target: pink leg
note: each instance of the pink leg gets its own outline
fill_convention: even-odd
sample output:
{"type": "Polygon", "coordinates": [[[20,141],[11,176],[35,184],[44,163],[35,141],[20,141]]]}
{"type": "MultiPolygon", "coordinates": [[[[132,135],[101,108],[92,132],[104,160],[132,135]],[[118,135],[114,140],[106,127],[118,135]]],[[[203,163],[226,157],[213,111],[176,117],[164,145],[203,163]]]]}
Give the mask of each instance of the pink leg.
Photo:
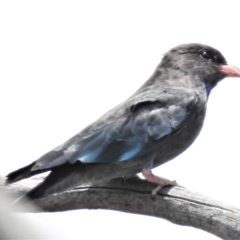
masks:
{"type": "Polygon", "coordinates": [[[154,175],[149,167],[144,167],[142,171],[143,176],[145,177],[147,181],[158,184],[158,185],[152,192],[152,196],[158,195],[157,194],[163,187],[168,186],[174,186],[178,185],[176,181],[171,181],[167,179],[162,178],[154,175]]]}

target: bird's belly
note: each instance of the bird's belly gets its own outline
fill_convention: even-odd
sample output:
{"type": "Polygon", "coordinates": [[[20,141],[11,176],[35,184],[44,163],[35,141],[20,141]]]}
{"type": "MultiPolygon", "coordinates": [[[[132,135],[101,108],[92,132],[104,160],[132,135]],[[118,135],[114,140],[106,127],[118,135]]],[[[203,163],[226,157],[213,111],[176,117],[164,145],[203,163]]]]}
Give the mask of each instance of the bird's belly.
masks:
{"type": "Polygon", "coordinates": [[[188,148],[194,141],[197,137],[201,130],[204,122],[205,114],[205,109],[203,109],[203,110],[194,116],[188,124],[179,131],[178,132],[163,139],[158,148],[153,152],[152,151],[153,163],[153,167],[156,167],[170,160],[171,160],[180,154],[188,148]]]}

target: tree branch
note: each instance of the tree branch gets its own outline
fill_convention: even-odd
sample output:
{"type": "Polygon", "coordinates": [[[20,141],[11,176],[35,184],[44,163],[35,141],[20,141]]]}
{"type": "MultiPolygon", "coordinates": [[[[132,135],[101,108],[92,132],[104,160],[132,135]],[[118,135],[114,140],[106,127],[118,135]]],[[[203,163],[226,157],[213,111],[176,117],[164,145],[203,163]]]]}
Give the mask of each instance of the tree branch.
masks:
{"type": "MultiPolygon", "coordinates": [[[[135,177],[123,181],[123,179],[115,179],[104,185],[86,189],[80,188],[59,194],[49,196],[39,199],[33,201],[35,205],[39,207],[39,211],[46,211],[50,212],[59,211],[64,211],[78,209],[108,209],[163,218],[177,224],[190,226],[198,228],[213,234],[223,239],[240,239],[240,210],[222,203],[213,200],[207,197],[180,187],[165,188],[161,190],[154,200],[151,197],[151,192],[156,186],[156,185],[135,177]]],[[[25,193],[42,180],[42,178],[33,178],[16,183],[4,188],[7,192],[16,197],[25,193]]],[[[33,211],[30,208],[25,208],[25,212],[33,211]]],[[[29,207],[29,202],[24,205],[29,207]]],[[[1,180],[0,185],[4,185],[1,180]]]]}

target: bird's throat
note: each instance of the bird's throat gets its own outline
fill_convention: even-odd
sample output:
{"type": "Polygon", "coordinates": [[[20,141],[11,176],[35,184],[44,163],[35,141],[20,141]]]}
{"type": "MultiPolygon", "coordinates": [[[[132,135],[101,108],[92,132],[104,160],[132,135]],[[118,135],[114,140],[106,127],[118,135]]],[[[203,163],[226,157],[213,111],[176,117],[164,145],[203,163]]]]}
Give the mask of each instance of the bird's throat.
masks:
{"type": "Polygon", "coordinates": [[[203,86],[206,91],[207,95],[208,98],[210,94],[213,87],[210,83],[209,85],[209,82],[202,82],[203,86]]]}

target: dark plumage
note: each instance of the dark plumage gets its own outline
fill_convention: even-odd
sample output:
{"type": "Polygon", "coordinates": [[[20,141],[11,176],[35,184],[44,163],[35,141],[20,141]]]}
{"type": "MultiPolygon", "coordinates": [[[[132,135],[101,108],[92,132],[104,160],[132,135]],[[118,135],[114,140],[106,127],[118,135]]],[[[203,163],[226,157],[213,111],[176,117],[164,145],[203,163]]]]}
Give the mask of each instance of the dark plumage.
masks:
{"type": "Polygon", "coordinates": [[[137,92],[124,102],[114,108],[69,140],[29,165],[9,174],[7,178],[7,184],[47,171],[51,171],[47,178],[39,185],[33,189],[26,195],[30,198],[38,198],[50,194],[61,192],[79,186],[88,186],[108,181],[112,178],[133,175],[142,172],[146,179],[159,184],[158,188],[154,190],[154,194],[165,185],[174,185],[175,183],[153,175],[150,170],[174,158],[190,146],[198,135],[203,125],[206,109],[207,100],[212,88],[216,86],[219,81],[228,76],[240,77],[240,70],[226,64],[226,60],[220,52],[208,46],[199,44],[186,44],[174,48],[167,52],[151,77],[137,92]]]}

